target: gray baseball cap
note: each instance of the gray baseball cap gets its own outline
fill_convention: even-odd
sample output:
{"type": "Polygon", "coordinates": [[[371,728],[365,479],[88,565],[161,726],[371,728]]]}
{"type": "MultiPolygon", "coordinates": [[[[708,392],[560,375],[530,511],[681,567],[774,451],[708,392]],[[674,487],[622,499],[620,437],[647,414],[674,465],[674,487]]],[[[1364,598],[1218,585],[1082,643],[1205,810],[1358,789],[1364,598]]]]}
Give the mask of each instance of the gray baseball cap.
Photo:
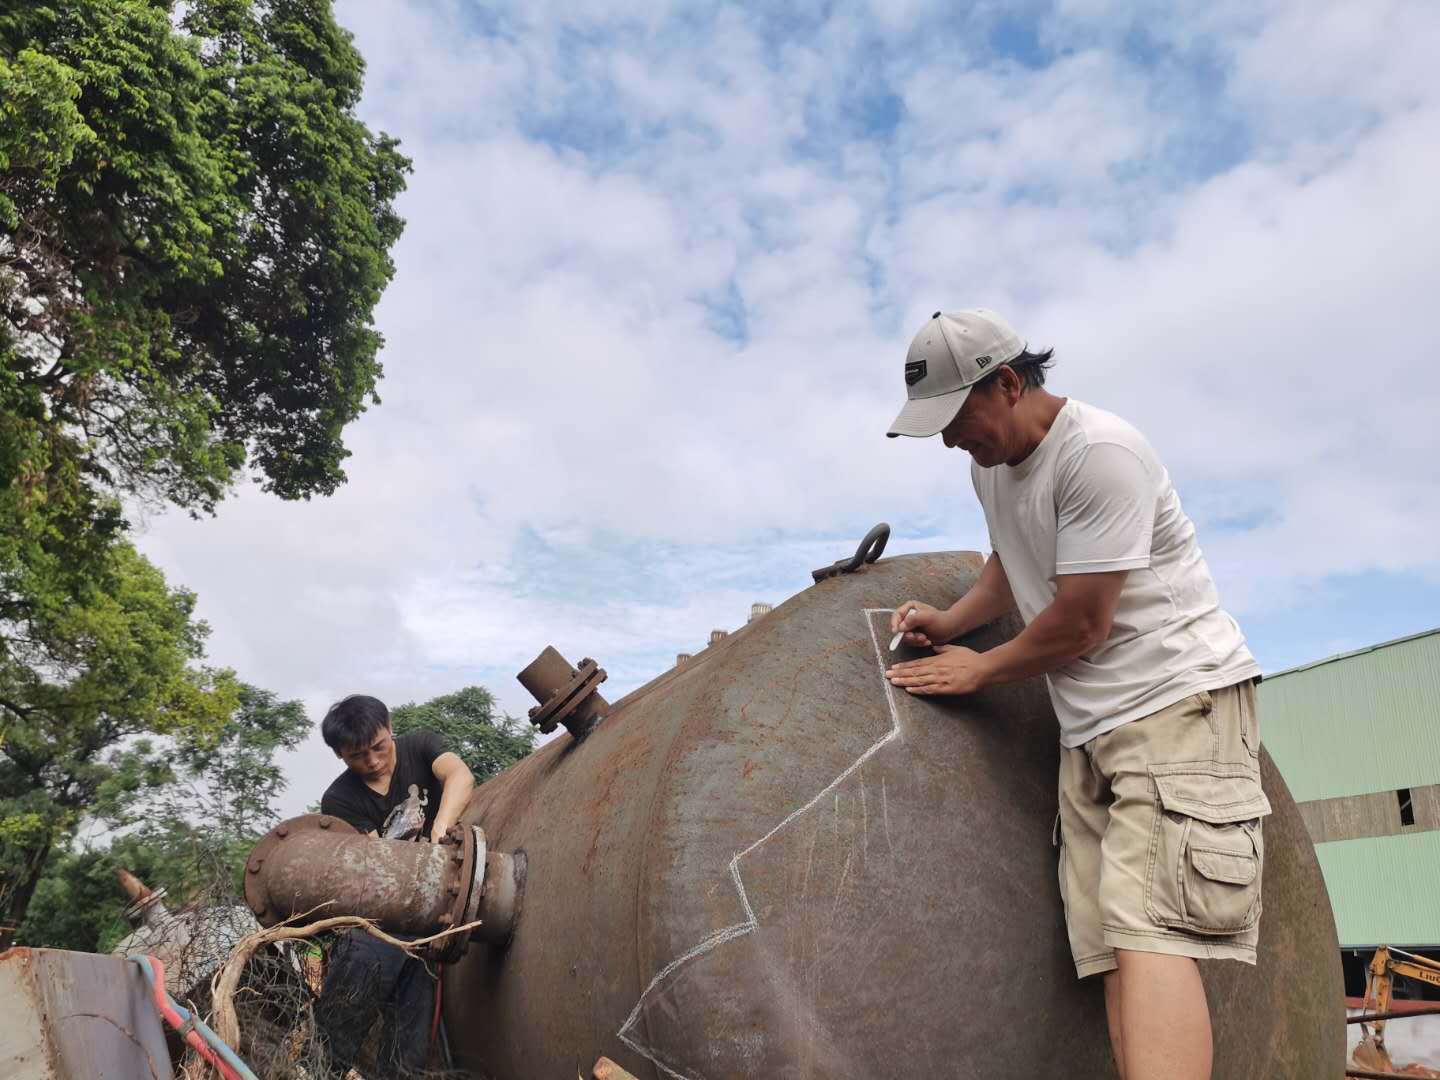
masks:
{"type": "Polygon", "coordinates": [[[952,313],[936,312],[912,339],[905,362],[907,401],[888,432],[888,436],[930,437],[938,433],[954,418],[974,385],[1001,365],[1014,359],[1024,351],[1025,344],[999,315],[987,309],[975,308],[952,313]]]}

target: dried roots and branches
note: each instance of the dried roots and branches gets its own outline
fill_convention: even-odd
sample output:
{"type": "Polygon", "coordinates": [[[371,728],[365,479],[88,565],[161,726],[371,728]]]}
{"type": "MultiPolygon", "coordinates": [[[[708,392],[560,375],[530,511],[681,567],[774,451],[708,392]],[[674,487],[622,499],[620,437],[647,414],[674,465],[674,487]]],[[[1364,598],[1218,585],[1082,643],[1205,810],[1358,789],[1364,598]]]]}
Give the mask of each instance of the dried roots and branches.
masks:
{"type": "MultiPolygon", "coordinates": [[[[310,912],[270,928],[257,930],[239,940],[214,975],[209,988],[211,1025],[225,1043],[238,1049],[263,1080],[309,1080],[340,1075],[333,1068],[314,1022],[314,1006],[320,994],[322,980],[312,943],[346,931],[366,933],[425,962],[426,947],[456,934],[467,934],[480,924],[470,923],[416,940],[403,940],[386,933],[370,920],[356,916],[334,916],[300,924],[315,913],[310,912]]],[[[385,1074],[363,1053],[359,1068],[369,1080],[382,1080],[385,1074]]],[[[439,1068],[422,1074],[430,1080],[462,1075],[439,1068]]],[[[427,964],[432,977],[439,977],[427,964]]]]}

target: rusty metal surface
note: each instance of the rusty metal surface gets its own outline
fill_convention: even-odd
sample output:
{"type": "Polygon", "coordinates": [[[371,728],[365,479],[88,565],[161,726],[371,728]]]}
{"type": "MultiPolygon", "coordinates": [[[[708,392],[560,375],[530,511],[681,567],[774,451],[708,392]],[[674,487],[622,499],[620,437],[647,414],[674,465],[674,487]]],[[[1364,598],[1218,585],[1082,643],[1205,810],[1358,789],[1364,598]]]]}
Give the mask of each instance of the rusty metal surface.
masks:
{"type": "Polygon", "coordinates": [[[173,1075],[163,1028],[151,1001],[144,978],[136,966],[120,957],[43,949],[15,948],[0,955],[0,1076],[10,1080],[166,1080],[173,1075]]]}
{"type": "Polygon", "coordinates": [[[212,976],[225,961],[241,939],[260,928],[250,911],[240,906],[193,906],[174,911],[163,903],[164,889],[151,890],[126,870],[117,867],[116,876],[121,890],[133,901],[124,914],[135,930],[112,947],[113,954],[130,957],[144,955],[154,956],[164,962],[170,989],[182,999],[204,992],[212,976]]]}
{"type": "Polygon", "coordinates": [[[451,826],[441,844],[379,839],[361,833],[339,819],[317,814],[293,818],[276,825],[252,850],[246,864],[246,900],[260,923],[268,927],[290,918],[302,924],[341,914],[368,918],[390,933],[422,937],[481,919],[481,925],[466,936],[454,935],[430,947],[435,958],[450,963],[462,957],[471,939],[501,946],[509,939],[523,888],[525,859],[489,849],[484,831],[475,824],[451,826]]]}
{"type": "MultiPolygon", "coordinates": [[[[1112,1077],[1100,981],[1076,982],[1066,940],[1050,837],[1055,812],[1058,732],[1042,681],[997,688],[964,700],[917,699],[889,689],[882,674],[890,608],[908,597],[948,605],[971,584],[982,563],[974,554],[895,557],[822,582],[613,705],[610,718],[581,742],[562,736],[477,790],[461,820],[483,825],[493,845],[528,856],[526,898],[508,951],[477,947],[446,973],[445,1015],[459,1063],[494,1080],[576,1074],[604,1055],[644,1080],[666,1077],[1112,1077]],[[997,985],[1018,1018],[994,1021],[997,985]]],[[[1257,968],[1226,961],[1201,964],[1214,1014],[1216,1078],[1339,1080],[1344,1068],[1343,990],[1335,931],[1317,861],[1293,802],[1267,756],[1262,779],[1275,811],[1266,825],[1265,907],[1257,968]]],[[[1014,626],[983,631],[973,643],[991,648],[1014,626]]]]}
{"type": "Polygon", "coordinates": [[[441,928],[443,915],[453,920],[452,907],[460,890],[469,888],[462,874],[464,854],[460,847],[384,839],[364,835],[339,819],[316,814],[291,819],[276,826],[255,846],[247,862],[245,898],[261,925],[270,926],[294,915],[309,914],[310,921],[334,915],[354,914],[373,919],[389,932],[419,935],[441,928]]]}
{"type": "Polygon", "coordinates": [[[116,943],[111,952],[123,956],[154,955],[165,964],[170,988],[180,998],[193,996],[206,988],[212,975],[220,968],[241,939],[259,929],[259,924],[247,909],[241,906],[220,906],[216,905],[170,912],[162,907],[143,925],[116,943]]]}
{"type": "Polygon", "coordinates": [[[483,884],[471,901],[473,912],[467,921],[480,920],[481,926],[472,934],[472,938],[496,946],[506,946],[511,939],[523,900],[526,864],[526,855],[522,852],[513,855],[491,851],[484,857],[483,884]]]}

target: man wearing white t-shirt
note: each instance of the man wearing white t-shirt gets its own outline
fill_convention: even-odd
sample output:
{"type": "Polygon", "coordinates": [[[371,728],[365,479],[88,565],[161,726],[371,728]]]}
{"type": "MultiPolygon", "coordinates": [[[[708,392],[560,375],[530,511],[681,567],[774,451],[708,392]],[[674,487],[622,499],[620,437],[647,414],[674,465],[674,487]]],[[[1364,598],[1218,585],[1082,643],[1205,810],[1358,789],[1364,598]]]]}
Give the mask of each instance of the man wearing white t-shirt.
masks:
{"type": "Polygon", "coordinates": [[[968,694],[992,684],[1045,675],[1060,728],[1059,822],[1060,887],[1077,977],[1103,974],[1111,1044],[1122,1080],[1203,1080],[1211,1075],[1210,1015],[1195,959],[1220,958],[1255,963],[1263,860],[1261,820],[1270,810],[1259,781],[1259,738],[1254,689],[1258,668],[1235,621],[1221,607],[1196,537],[1163,465],[1143,435],[1113,414],[1044,390],[1052,352],[1033,352],[995,312],[975,309],[933,316],[916,336],[906,357],[907,402],[888,435],[934,436],[970,455],[972,480],[985,514],[992,552],[972,589],[946,611],[910,599],[897,608],[891,625],[911,646],[933,646],[935,655],[892,666],[886,676],[914,695],[968,694]],[[1025,629],[1009,642],[983,653],[948,643],[1001,616],[1017,610],[1025,629]]]}

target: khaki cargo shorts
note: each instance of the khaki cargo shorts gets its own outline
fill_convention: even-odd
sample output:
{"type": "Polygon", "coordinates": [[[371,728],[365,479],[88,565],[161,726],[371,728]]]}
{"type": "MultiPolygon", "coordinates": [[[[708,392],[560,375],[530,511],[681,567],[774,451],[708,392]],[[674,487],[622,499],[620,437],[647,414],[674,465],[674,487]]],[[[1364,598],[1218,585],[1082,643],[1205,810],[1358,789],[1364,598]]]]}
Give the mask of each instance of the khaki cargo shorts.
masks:
{"type": "Polygon", "coordinates": [[[1271,811],[1259,780],[1259,734],[1253,681],[1196,694],[1144,718],[1124,724],[1074,749],[1060,748],[1059,809],[1055,838],[1060,847],[1058,876],[1075,967],[1079,978],[1116,969],[1115,948],[1255,963],[1261,905],[1263,850],[1261,819],[1271,811]]]}

